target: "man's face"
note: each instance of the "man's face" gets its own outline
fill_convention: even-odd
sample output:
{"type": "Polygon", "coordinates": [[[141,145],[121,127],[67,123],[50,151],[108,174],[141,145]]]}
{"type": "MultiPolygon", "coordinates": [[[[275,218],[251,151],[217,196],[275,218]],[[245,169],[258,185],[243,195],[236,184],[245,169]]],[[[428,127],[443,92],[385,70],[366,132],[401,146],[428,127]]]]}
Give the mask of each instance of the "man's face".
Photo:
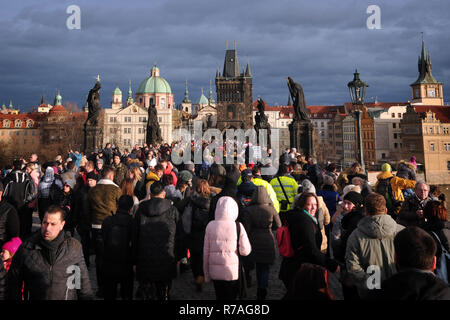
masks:
{"type": "Polygon", "coordinates": [[[120,162],[120,157],[116,156],[114,158],[114,164],[118,165],[120,162]]]}
{"type": "Polygon", "coordinates": [[[55,239],[63,229],[64,225],[65,225],[65,221],[61,221],[61,218],[60,213],[46,213],[43,220],[41,227],[41,233],[44,239],[48,241],[51,241],[55,239]]]}
{"type": "Polygon", "coordinates": [[[423,200],[427,198],[429,193],[429,189],[427,185],[425,184],[420,184],[420,185],[416,187],[415,191],[417,196],[420,200],[423,200]]]}

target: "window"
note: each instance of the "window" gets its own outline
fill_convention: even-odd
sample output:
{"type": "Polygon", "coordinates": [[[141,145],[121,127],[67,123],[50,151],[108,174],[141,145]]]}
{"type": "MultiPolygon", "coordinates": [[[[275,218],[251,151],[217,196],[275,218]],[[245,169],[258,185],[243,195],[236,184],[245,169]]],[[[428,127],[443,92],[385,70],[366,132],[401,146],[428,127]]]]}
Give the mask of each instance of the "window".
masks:
{"type": "Polygon", "coordinates": [[[435,147],[434,143],[430,143],[430,151],[435,151],[435,147]]]}
{"type": "Polygon", "coordinates": [[[321,126],[323,129],[324,126],[324,122],[321,122],[321,126]]]}
{"type": "Polygon", "coordinates": [[[397,133],[394,133],[393,135],[394,139],[397,139],[398,137],[397,133]]]}
{"type": "Polygon", "coordinates": [[[162,121],[162,117],[158,117],[158,120],[161,124],[162,121]]]}
{"type": "Polygon", "coordinates": [[[393,123],[393,127],[395,130],[396,127],[396,123],[393,123]]]}
{"type": "Polygon", "coordinates": [[[398,113],[398,118],[401,118],[402,116],[402,114],[400,113],[398,113]]]}
{"type": "Polygon", "coordinates": [[[448,151],[448,144],[445,143],[444,146],[444,151],[448,151]]]}
{"type": "Polygon", "coordinates": [[[398,149],[396,148],[398,148],[398,143],[394,143],[394,148],[398,149]]]}
{"type": "Polygon", "coordinates": [[[131,134],[131,128],[124,128],[124,133],[127,134],[131,134]]]}
{"type": "Polygon", "coordinates": [[[395,118],[395,113],[392,113],[391,116],[393,118],[395,118]]]}
{"type": "Polygon", "coordinates": [[[22,124],[21,120],[16,120],[15,122],[15,126],[16,128],[20,128],[22,125],[22,124]]]}
{"type": "Polygon", "coordinates": [[[433,134],[433,127],[429,127],[429,133],[432,134],[433,134]]]}

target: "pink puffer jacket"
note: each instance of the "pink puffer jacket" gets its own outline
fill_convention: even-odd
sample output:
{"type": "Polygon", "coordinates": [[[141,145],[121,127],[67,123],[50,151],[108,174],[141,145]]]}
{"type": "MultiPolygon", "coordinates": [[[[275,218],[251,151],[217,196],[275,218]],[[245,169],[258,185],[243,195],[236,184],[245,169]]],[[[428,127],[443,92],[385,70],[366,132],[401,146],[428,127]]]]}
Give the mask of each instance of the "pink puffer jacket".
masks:
{"type": "MultiPolygon", "coordinates": [[[[216,280],[221,280],[230,281],[238,279],[239,269],[239,259],[237,253],[237,232],[235,220],[238,218],[238,206],[235,200],[225,195],[218,200],[215,213],[215,220],[210,222],[206,228],[204,244],[204,253],[203,262],[205,281],[216,280]]],[[[247,256],[251,251],[251,245],[244,227],[240,223],[240,228],[239,251],[242,256],[247,256]]]]}

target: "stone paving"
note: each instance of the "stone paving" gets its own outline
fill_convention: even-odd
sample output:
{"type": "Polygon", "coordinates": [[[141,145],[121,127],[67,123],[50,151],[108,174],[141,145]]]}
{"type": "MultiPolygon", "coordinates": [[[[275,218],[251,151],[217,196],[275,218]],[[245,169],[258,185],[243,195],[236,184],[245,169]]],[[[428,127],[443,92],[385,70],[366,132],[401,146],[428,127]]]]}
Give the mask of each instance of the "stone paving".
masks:
{"type": "MultiPolygon", "coordinates": [[[[182,273],[178,272],[178,276],[173,280],[172,287],[170,291],[170,300],[215,300],[215,292],[212,282],[204,283],[202,292],[196,292],[192,271],[189,269],[182,273]]],[[[267,299],[270,300],[280,300],[284,296],[286,291],[281,280],[278,279],[278,274],[282,258],[281,256],[277,254],[277,258],[274,264],[271,266],[267,299]]],[[[330,277],[329,281],[331,289],[336,299],[341,300],[342,298],[342,289],[338,279],[333,273],[329,273],[330,277]]],[[[91,254],[90,261],[89,274],[94,295],[97,290],[96,273],[95,268],[95,256],[91,254]]],[[[255,270],[252,270],[250,274],[252,278],[252,286],[248,290],[248,297],[244,300],[256,300],[256,275],[255,270]]],[[[39,219],[36,213],[33,216],[33,229],[36,230],[39,226],[39,219]]],[[[137,290],[137,282],[135,282],[134,290],[137,290]]]]}

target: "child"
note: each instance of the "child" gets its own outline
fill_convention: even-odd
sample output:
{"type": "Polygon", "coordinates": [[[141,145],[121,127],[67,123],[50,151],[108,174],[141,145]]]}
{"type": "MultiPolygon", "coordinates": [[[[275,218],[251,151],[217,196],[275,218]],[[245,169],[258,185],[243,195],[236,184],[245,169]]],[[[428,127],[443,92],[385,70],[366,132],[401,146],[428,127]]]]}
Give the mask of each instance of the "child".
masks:
{"type": "Polygon", "coordinates": [[[21,239],[18,237],[14,237],[3,245],[1,255],[4,267],[7,272],[8,272],[14,255],[22,243],[21,239]]]}

